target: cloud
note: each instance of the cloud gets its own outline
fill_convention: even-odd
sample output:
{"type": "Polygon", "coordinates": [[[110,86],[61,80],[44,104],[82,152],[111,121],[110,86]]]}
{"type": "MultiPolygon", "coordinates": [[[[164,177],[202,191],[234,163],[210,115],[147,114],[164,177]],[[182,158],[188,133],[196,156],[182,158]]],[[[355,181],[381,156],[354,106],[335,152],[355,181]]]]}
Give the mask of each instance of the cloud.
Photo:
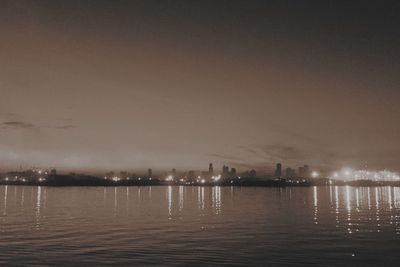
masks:
{"type": "Polygon", "coordinates": [[[223,155],[215,153],[209,153],[211,154],[207,154],[205,155],[217,158],[224,160],[233,161],[241,161],[241,159],[237,157],[223,155]]]}
{"type": "Polygon", "coordinates": [[[20,121],[5,121],[7,122],[3,122],[0,124],[0,128],[15,128],[24,129],[35,128],[36,126],[30,123],[28,123],[20,121]]]}
{"type": "Polygon", "coordinates": [[[62,126],[57,126],[54,128],[59,129],[69,129],[76,128],[76,126],[74,125],[60,125],[62,126]]]}
{"type": "Polygon", "coordinates": [[[299,149],[292,146],[280,145],[263,145],[259,147],[261,148],[260,149],[263,153],[268,155],[272,158],[278,160],[303,160],[307,159],[308,155],[305,151],[299,149]]]}
{"type": "Polygon", "coordinates": [[[301,141],[313,144],[320,144],[320,140],[314,137],[300,133],[292,129],[287,127],[287,126],[276,123],[271,123],[271,125],[270,130],[280,135],[284,135],[298,141],[301,141]]]}
{"type": "Polygon", "coordinates": [[[255,166],[260,165],[264,165],[274,166],[274,164],[279,162],[292,167],[300,166],[306,164],[316,166],[325,169],[329,169],[337,163],[337,154],[322,147],[321,148],[309,147],[299,147],[290,145],[270,144],[260,144],[249,147],[247,146],[240,146],[240,149],[252,156],[249,161],[250,164],[255,166]]]}

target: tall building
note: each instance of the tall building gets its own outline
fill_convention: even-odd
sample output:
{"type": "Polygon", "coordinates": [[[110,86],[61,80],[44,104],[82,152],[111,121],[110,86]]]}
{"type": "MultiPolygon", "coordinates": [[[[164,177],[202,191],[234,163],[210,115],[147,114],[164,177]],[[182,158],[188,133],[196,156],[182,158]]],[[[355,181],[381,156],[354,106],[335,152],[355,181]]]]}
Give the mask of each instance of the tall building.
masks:
{"type": "Polygon", "coordinates": [[[294,169],[288,167],[287,169],[286,167],[286,178],[294,178],[296,176],[295,171],[294,169]]]}
{"type": "Polygon", "coordinates": [[[229,173],[229,167],[224,165],[223,164],[222,173],[224,175],[228,175],[229,173]]]}
{"type": "Polygon", "coordinates": [[[274,176],[276,178],[280,178],[278,179],[282,178],[282,165],[283,164],[280,163],[276,164],[276,168],[274,176]]]}
{"type": "Polygon", "coordinates": [[[194,181],[195,179],[195,172],[192,170],[191,169],[188,173],[187,177],[189,181],[194,181]]]}
{"type": "Polygon", "coordinates": [[[253,168],[249,173],[249,177],[254,178],[256,177],[256,172],[253,168]]]}
{"type": "Polygon", "coordinates": [[[175,168],[173,168],[172,171],[172,173],[171,173],[174,178],[176,178],[176,176],[177,172],[175,168]]]}
{"type": "Polygon", "coordinates": [[[310,169],[308,165],[304,165],[303,169],[304,167],[304,178],[309,178],[310,176],[310,169]]]}
{"type": "Polygon", "coordinates": [[[299,177],[304,178],[309,178],[310,174],[310,170],[308,165],[303,165],[305,166],[299,167],[299,172],[298,170],[299,177]]]}
{"type": "Polygon", "coordinates": [[[209,175],[212,176],[213,174],[213,165],[211,162],[209,165],[209,175]]]}
{"type": "Polygon", "coordinates": [[[148,174],[148,178],[152,178],[152,170],[150,167],[148,170],[147,176],[148,174]]]}
{"type": "Polygon", "coordinates": [[[222,173],[222,179],[228,179],[229,177],[229,167],[224,165],[223,164],[222,173]]]}
{"type": "Polygon", "coordinates": [[[237,176],[236,168],[231,168],[230,174],[230,178],[236,178],[237,176]]]}

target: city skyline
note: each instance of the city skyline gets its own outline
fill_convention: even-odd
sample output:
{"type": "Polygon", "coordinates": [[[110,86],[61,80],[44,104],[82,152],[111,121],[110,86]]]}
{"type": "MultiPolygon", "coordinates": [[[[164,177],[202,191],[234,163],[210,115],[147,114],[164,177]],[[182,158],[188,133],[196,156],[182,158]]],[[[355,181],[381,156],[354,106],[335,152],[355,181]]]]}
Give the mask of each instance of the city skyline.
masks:
{"type": "Polygon", "coordinates": [[[211,162],[216,166],[228,165],[240,170],[273,171],[276,162],[284,162],[283,174],[288,166],[297,167],[306,164],[327,172],[344,167],[400,171],[400,143],[398,139],[400,128],[399,86],[400,38],[397,27],[399,20],[396,9],[387,4],[338,1],[326,3],[311,0],[309,5],[276,1],[220,1],[216,3],[209,1],[188,3],[179,1],[164,3],[149,1],[55,1],[3,1],[0,5],[0,30],[3,34],[0,52],[0,169],[16,169],[20,166],[52,166],[58,169],[94,172],[139,169],[167,170],[171,168],[199,170],[211,162]]]}

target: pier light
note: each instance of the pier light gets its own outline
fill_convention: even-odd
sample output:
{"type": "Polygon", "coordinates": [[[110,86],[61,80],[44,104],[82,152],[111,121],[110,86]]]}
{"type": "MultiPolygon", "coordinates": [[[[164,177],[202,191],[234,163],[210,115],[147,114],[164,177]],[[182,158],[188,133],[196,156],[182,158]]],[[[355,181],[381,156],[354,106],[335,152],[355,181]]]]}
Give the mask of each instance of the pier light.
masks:
{"type": "Polygon", "coordinates": [[[319,177],[319,172],[315,171],[313,171],[311,175],[314,179],[315,178],[319,177]]]}
{"type": "Polygon", "coordinates": [[[220,180],[221,179],[221,175],[216,175],[218,176],[212,176],[212,180],[216,182],[220,180]]]}

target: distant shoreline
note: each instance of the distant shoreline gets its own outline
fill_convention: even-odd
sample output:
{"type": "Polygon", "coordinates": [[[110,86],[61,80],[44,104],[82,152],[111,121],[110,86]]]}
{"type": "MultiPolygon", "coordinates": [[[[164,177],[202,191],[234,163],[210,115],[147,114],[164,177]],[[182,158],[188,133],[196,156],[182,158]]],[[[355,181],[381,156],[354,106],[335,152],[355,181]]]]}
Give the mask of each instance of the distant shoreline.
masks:
{"type": "Polygon", "coordinates": [[[320,187],[339,186],[366,187],[400,187],[400,182],[376,182],[364,183],[356,181],[357,182],[343,182],[332,184],[324,184],[302,183],[301,184],[285,183],[280,184],[276,183],[270,183],[269,181],[263,182],[259,182],[251,183],[253,182],[233,183],[221,183],[217,184],[213,183],[195,184],[167,183],[162,182],[154,183],[100,183],[96,184],[74,183],[65,184],[45,183],[47,182],[39,183],[34,183],[8,182],[0,181],[0,186],[31,186],[38,187],[36,186],[57,187],[131,187],[154,186],[182,186],[189,187],[193,186],[198,187],[212,187],[216,186],[225,187],[269,187],[273,188],[300,187],[309,187],[316,186],[320,187]]]}
{"type": "Polygon", "coordinates": [[[321,186],[341,186],[345,185],[354,186],[362,186],[366,187],[373,186],[387,186],[400,187],[400,181],[384,181],[362,180],[349,181],[333,180],[325,178],[312,179],[308,178],[276,179],[265,179],[250,177],[241,177],[217,180],[219,181],[202,179],[190,180],[180,179],[172,180],[163,180],[156,178],[142,177],[112,178],[84,175],[71,175],[52,174],[39,178],[35,177],[27,178],[15,177],[11,179],[7,177],[0,179],[0,185],[33,186],[51,186],[55,187],[78,186],[105,186],[109,187],[120,186],[215,186],[260,187],[298,187],[321,186]]]}

